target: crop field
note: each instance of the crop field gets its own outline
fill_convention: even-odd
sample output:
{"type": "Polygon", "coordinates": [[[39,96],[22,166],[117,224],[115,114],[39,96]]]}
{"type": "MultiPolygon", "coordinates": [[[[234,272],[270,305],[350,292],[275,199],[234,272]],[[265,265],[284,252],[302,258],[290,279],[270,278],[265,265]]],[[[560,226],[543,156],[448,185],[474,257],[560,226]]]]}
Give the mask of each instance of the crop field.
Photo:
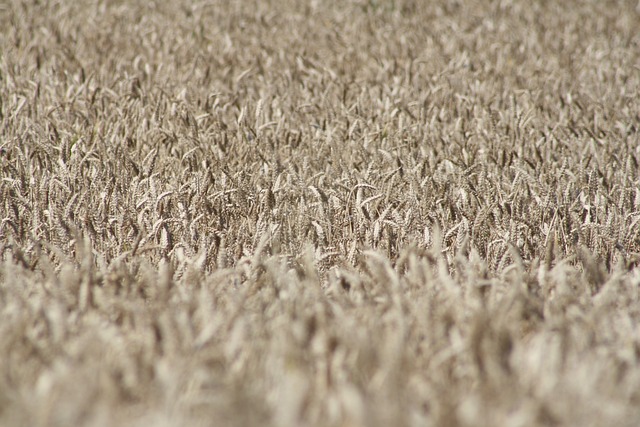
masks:
{"type": "Polygon", "coordinates": [[[422,1],[414,0],[278,1],[8,0],[0,2],[0,427],[275,426],[281,427],[546,426],[640,426],[640,4],[636,1],[422,1]]]}

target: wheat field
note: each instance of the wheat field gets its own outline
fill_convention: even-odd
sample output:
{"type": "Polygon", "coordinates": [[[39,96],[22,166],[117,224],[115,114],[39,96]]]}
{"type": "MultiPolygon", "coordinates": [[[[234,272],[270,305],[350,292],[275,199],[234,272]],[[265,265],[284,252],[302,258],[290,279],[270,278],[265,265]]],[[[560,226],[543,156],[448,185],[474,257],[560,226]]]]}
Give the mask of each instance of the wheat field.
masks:
{"type": "Polygon", "coordinates": [[[420,1],[416,0],[278,1],[7,0],[0,3],[0,426],[303,426],[638,426],[640,422],[640,6],[637,1],[420,1]]]}

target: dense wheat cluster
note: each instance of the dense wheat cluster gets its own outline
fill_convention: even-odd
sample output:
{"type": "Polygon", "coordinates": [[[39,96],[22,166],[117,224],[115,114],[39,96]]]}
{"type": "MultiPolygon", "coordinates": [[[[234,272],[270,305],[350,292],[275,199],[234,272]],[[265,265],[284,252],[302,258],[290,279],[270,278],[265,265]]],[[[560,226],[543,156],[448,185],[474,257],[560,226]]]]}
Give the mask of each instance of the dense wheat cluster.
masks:
{"type": "Polygon", "coordinates": [[[637,426],[640,422],[640,8],[636,1],[513,1],[425,2],[408,0],[278,1],[11,0],[0,3],[0,426],[637,426]]]}

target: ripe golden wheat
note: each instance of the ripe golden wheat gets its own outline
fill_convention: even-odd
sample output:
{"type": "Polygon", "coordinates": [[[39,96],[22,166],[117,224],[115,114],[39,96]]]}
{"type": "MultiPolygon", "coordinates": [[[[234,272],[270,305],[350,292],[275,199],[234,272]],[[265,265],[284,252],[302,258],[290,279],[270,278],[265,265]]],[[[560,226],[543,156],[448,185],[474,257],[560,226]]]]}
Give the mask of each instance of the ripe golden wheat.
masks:
{"type": "Polygon", "coordinates": [[[0,5],[0,420],[1,426],[251,426],[636,426],[640,421],[640,96],[640,11],[633,1],[526,2],[522,1],[419,2],[410,0],[348,1],[43,1],[10,0],[0,5]]]}

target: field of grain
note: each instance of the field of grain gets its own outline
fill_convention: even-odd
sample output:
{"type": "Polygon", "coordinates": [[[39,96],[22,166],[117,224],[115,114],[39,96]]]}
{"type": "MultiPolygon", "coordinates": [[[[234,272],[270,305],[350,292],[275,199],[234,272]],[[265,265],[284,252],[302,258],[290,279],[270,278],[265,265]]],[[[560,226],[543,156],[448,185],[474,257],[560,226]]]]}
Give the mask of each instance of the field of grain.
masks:
{"type": "Polygon", "coordinates": [[[640,426],[640,5],[637,1],[420,1],[416,0],[278,1],[7,0],[0,5],[0,426],[256,426],[311,427],[350,426],[640,426]]]}

